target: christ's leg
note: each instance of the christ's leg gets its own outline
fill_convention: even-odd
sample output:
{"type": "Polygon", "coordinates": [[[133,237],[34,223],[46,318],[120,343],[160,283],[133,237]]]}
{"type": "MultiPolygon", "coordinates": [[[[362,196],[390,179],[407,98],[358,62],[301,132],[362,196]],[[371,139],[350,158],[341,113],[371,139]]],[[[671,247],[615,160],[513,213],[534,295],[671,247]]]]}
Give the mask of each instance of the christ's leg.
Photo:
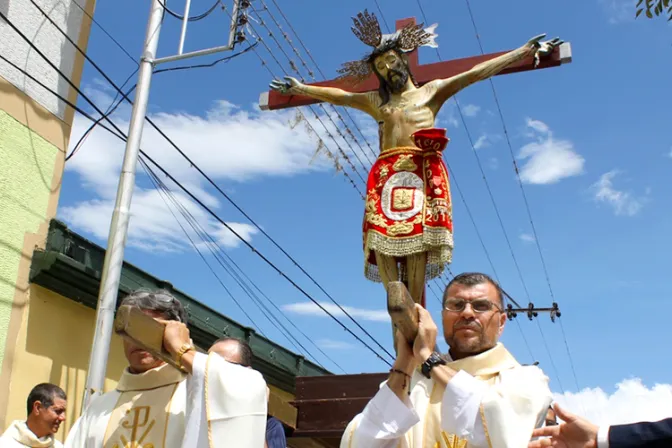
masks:
{"type": "MultiPolygon", "coordinates": [[[[374,252],[380,276],[387,292],[387,286],[390,281],[399,281],[399,272],[396,259],[393,257],[374,252]]],[[[393,344],[396,352],[395,336],[396,330],[393,324],[392,329],[392,334],[393,344]]]]}
{"type": "Polygon", "coordinates": [[[415,303],[421,304],[425,288],[425,277],[427,258],[427,252],[421,252],[408,256],[406,260],[408,276],[408,286],[409,292],[415,303]]]}
{"type": "Polygon", "coordinates": [[[380,276],[386,289],[387,289],[387,284],[391,281],[399,281],[399,274],[396,259],[393,257],[374,252],[380,276]]]}

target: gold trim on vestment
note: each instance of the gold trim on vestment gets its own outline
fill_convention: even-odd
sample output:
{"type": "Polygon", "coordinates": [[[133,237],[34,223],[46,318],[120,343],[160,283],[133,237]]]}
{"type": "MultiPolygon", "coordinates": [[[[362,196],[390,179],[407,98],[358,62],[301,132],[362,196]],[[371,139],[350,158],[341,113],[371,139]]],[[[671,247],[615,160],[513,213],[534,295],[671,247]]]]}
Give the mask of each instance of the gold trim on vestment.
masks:
{"type": "Polygon", "coordinates": [[[479,407],[480,414],[487,442],[488,442],[488,446],[489,448],[493,448],[491,442],[486,419],[483,405],[481,404],[479,407]]]}
{"type": "Polygon", "coordinates": [[[166,423],[164,428],[163,447],[166,447],[167,434],[168,430],[170,417],[171,415],[170,411],[172,408],[172,403],[177,389],[181,383],[176,383],[171,394],[171,397],[168,403],[168,405],[166,411],[166,423]]]}
{"type": "Polygon", "coordinates": [[[208,381],[209,365],[212,354],[213,353],[209,353],[206,362],[204,377],[204,401],[207,424],[207,428],[208,438],[209,447],[213,447],[212,433],[210,413],[209,399],[208,386],[208,381]]]}

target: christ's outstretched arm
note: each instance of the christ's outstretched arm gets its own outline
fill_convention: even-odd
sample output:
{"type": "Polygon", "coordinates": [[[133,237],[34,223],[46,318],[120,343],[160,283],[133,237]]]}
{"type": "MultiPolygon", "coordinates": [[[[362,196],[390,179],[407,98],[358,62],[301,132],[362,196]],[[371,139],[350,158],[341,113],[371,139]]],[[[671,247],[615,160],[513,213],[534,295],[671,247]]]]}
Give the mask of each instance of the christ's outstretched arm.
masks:
{"type": "Polygon", "coordinates": [[[302,83],[294,78],[287,76],[285,82],[277,80],[273,80],[270,85],[271,89],[275,90],[284,95],[303,95],[339,106],[345,106],[355,108],[375,117],[377,108],[374,103],[374,93],[355,93],[346,91],[338,88],[307,85],[302,83]]]}
{"type": "Polygon", "coordinates": [[[497,74],[512,64],[521,60],[531,55],[535,55],[535,67],[538,63],[539,59],[547,56],[551,54],[555,48],[564,42],[558,38],[545,42],[539,42],[546,34],[542,34],[531,39],[522,47],[500,56],[477,65],[465,72],[446,79],[441,79],[430,82],[427,87],[434,91],[431,103],[438,112],[443,103],[461,90],[470,85],[479,81],[487,79],[497,74]]]}

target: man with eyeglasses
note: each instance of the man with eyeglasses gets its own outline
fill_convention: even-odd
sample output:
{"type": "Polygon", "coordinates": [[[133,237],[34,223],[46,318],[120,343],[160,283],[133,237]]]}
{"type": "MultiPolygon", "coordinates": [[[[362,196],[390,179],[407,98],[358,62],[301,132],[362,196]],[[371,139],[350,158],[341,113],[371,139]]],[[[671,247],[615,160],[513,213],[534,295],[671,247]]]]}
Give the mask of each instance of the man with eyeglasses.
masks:
{"type": "MultiPolygon", "coordinates": [[[[215,353],[221,356],[227,361],[251,369],[252,365],[253,352],[248,343],[242,340],[230,337],[226,337],[218,340],[210,347],[209,353],[215,353]]],[[[265,448],[286,448],[286,437],[282,423],[274,417],[268,415],[266,420],[265,443],[265,448]]]]}
{"type": "Polygon", "coordinates": [[[441,355],[435,351],[438,330],[428,311],[418,305],[419,331],[413,344],[409,345],[398,332],[396,338],[398,353],[388,379],[362,412],[349,423],[341,442],[341,448],[451,448],[455,447],[482,448],[518,448],[527,446],[534,429],[542,425],[552,398],[546,375],[536,366],[521,366],[499,341],[508,317],[504,311],[501,287],[492,279],[483,273],[465,273],[457,276],[450,282],[444,294],[442,316],[444,337],[449,347],[449,354],[441,355]]]}
{"type": "Polygon", "coordinates": [[[131,342],[124,340],[124,352],[129,364],[123,373],[115,389],[95,398],[74,425],[65,443],[65,448],[163,448],[222,447],[263,448],[267,408],[266,383],[260,373],[226,361],[221,356],[198,353],[191,340],[187,324],[187,313],[181,303],[167,291],[150,291],[138,290],[125,297],[120,305],[136,306],[146,314],[165,324],[163,346],[187,373],[178,370],[131,342]]]}

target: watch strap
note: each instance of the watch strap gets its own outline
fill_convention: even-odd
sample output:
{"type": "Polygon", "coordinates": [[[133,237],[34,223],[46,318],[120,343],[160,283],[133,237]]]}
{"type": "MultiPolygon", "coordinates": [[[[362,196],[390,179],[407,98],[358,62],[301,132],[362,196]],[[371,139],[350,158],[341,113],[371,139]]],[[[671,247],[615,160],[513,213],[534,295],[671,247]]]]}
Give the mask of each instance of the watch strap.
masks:
{"type": "Polygon", "coordinates": [[[421,372],[426,378],[430,378],[430,374],[432,369],[437,365],[445,365],[446,362],[441,356],[438,352],[434,351],[425,362],[422,363],[421,368],[421,372]]]}

